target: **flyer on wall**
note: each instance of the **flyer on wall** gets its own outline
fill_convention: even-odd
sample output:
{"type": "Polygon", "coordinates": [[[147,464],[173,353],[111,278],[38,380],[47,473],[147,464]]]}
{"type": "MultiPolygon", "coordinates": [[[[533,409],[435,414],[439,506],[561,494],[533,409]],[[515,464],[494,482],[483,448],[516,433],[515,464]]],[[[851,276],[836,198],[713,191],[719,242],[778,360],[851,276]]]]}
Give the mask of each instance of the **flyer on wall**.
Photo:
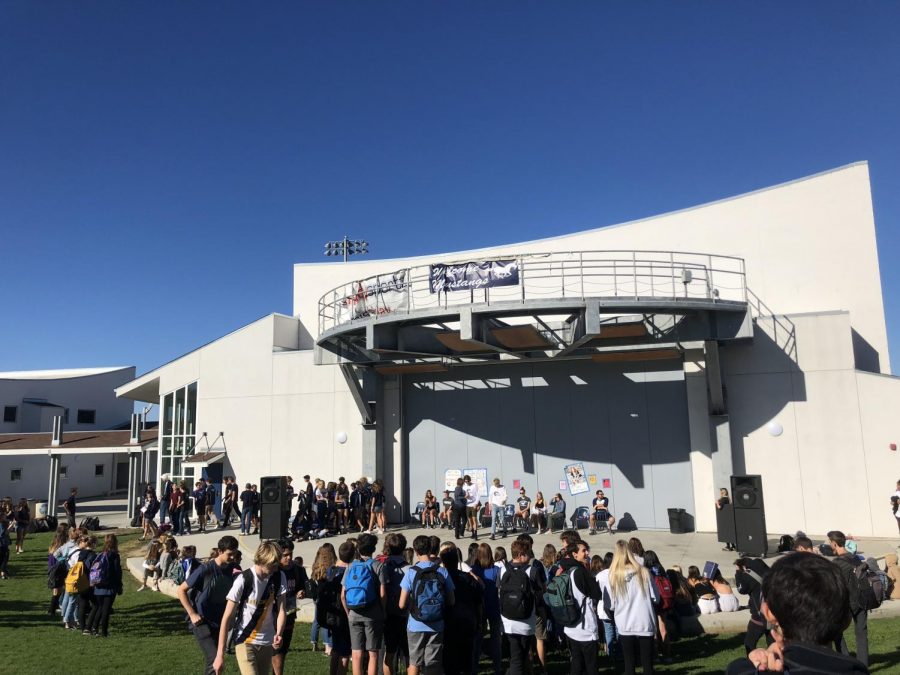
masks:
{"type": "Polygon", "coordinates": [[[445,478],[444,489],[452,492],[456,487],[457,479],[462,478],[463,472],[459,469],[447,469],[445,472],[445,478]]]}
{"type": "Polygon", "coordinates": [[[569,493],[575,495],[589,491],[588,484],[583,463],[580,462],[567,465],[564,467],[569,493]]]}

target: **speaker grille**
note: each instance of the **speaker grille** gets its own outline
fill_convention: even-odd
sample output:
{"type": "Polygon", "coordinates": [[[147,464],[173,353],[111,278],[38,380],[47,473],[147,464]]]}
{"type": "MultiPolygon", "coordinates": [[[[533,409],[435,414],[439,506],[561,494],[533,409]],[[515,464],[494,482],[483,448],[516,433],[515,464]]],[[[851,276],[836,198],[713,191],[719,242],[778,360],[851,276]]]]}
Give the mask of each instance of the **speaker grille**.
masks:
{"type": "Polygon", "coordinates": [[[752,508],[756,506],[758,501],[758,493],[754,486],[750,485],[742,485],[735,490],[734,497],[737,504],[742,508],[752,508]]]}
{"type": "Polygon", "coordinates": [[[263,489],[261,497],[263,502],[268,503],[276,503],[280,501],[280,490],[279,486],[275,485],[276,486],[270,486],[263,489]]]}

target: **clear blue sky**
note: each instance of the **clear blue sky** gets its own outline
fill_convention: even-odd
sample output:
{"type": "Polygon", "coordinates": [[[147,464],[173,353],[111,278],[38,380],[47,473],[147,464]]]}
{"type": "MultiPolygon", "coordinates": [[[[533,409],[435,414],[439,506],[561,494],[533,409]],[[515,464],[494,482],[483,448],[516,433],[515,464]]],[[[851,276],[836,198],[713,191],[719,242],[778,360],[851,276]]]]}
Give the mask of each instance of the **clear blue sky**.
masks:
{"type": "Polygon", "coordinates": [[[345,234],[368,238],[374,258],[419,254],[538,238],[643,217],[757,189],[863,159],[870,161],[888,327],[894,364],[900,363],[900,272],[895,264],[900,214],[900,3],[892,2],[359,2],[69,2],[5,0],[0,7],[0,370],[134,364],[141,373],[272,311],[291,312],[292,263],[322,260],[322,243],[345,234]]]}

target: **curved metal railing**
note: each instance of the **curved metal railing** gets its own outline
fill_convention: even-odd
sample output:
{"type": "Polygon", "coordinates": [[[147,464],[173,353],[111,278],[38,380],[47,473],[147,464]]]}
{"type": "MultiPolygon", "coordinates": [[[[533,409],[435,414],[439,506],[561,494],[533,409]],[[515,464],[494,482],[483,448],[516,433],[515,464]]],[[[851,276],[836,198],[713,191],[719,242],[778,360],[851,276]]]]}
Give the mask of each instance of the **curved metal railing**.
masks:
{"type": "MultiPolygon", "coordinates": [[[[515,261],[518,267],[519,284],[458,291],[431,292],[430,265],[421,265],[346,283],[324,294],[319,301],[319,334],[341,325],[365,318],[476,304],[488,305],[568,298],[694,300],[748,302],[744,260],[737,257],[698,253],[667,251],[598,251],[556,252],[500,255],[477,259],[479,263],[494,261],[515,261]]],[[[442,261],[436,264],[459,265],[476,259],[442,261]]]]}

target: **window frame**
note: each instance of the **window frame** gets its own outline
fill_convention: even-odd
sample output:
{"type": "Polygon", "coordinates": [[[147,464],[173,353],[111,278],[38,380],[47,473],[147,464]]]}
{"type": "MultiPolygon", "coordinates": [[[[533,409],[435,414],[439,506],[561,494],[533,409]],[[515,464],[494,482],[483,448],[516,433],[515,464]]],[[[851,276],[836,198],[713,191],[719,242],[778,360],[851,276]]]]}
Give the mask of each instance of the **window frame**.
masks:
{"type": "Polygon", "coordinates": [[[4,405],[3,422],[6,423],[17,423],[18,405],[4,405]],[[12,419],[8,419],[9,415],[8,416],[9,411],[12,411],[12,419]]]}
{"type": "Polygon", "coordinates": [[[96,424],[96,409],[77,409],[76,420],[76,424],[86,424],[91,425],[96,424]],[[90,414],[90,421],[82,421],[83,414],[86,418],[88,413],[90,414]]]}

